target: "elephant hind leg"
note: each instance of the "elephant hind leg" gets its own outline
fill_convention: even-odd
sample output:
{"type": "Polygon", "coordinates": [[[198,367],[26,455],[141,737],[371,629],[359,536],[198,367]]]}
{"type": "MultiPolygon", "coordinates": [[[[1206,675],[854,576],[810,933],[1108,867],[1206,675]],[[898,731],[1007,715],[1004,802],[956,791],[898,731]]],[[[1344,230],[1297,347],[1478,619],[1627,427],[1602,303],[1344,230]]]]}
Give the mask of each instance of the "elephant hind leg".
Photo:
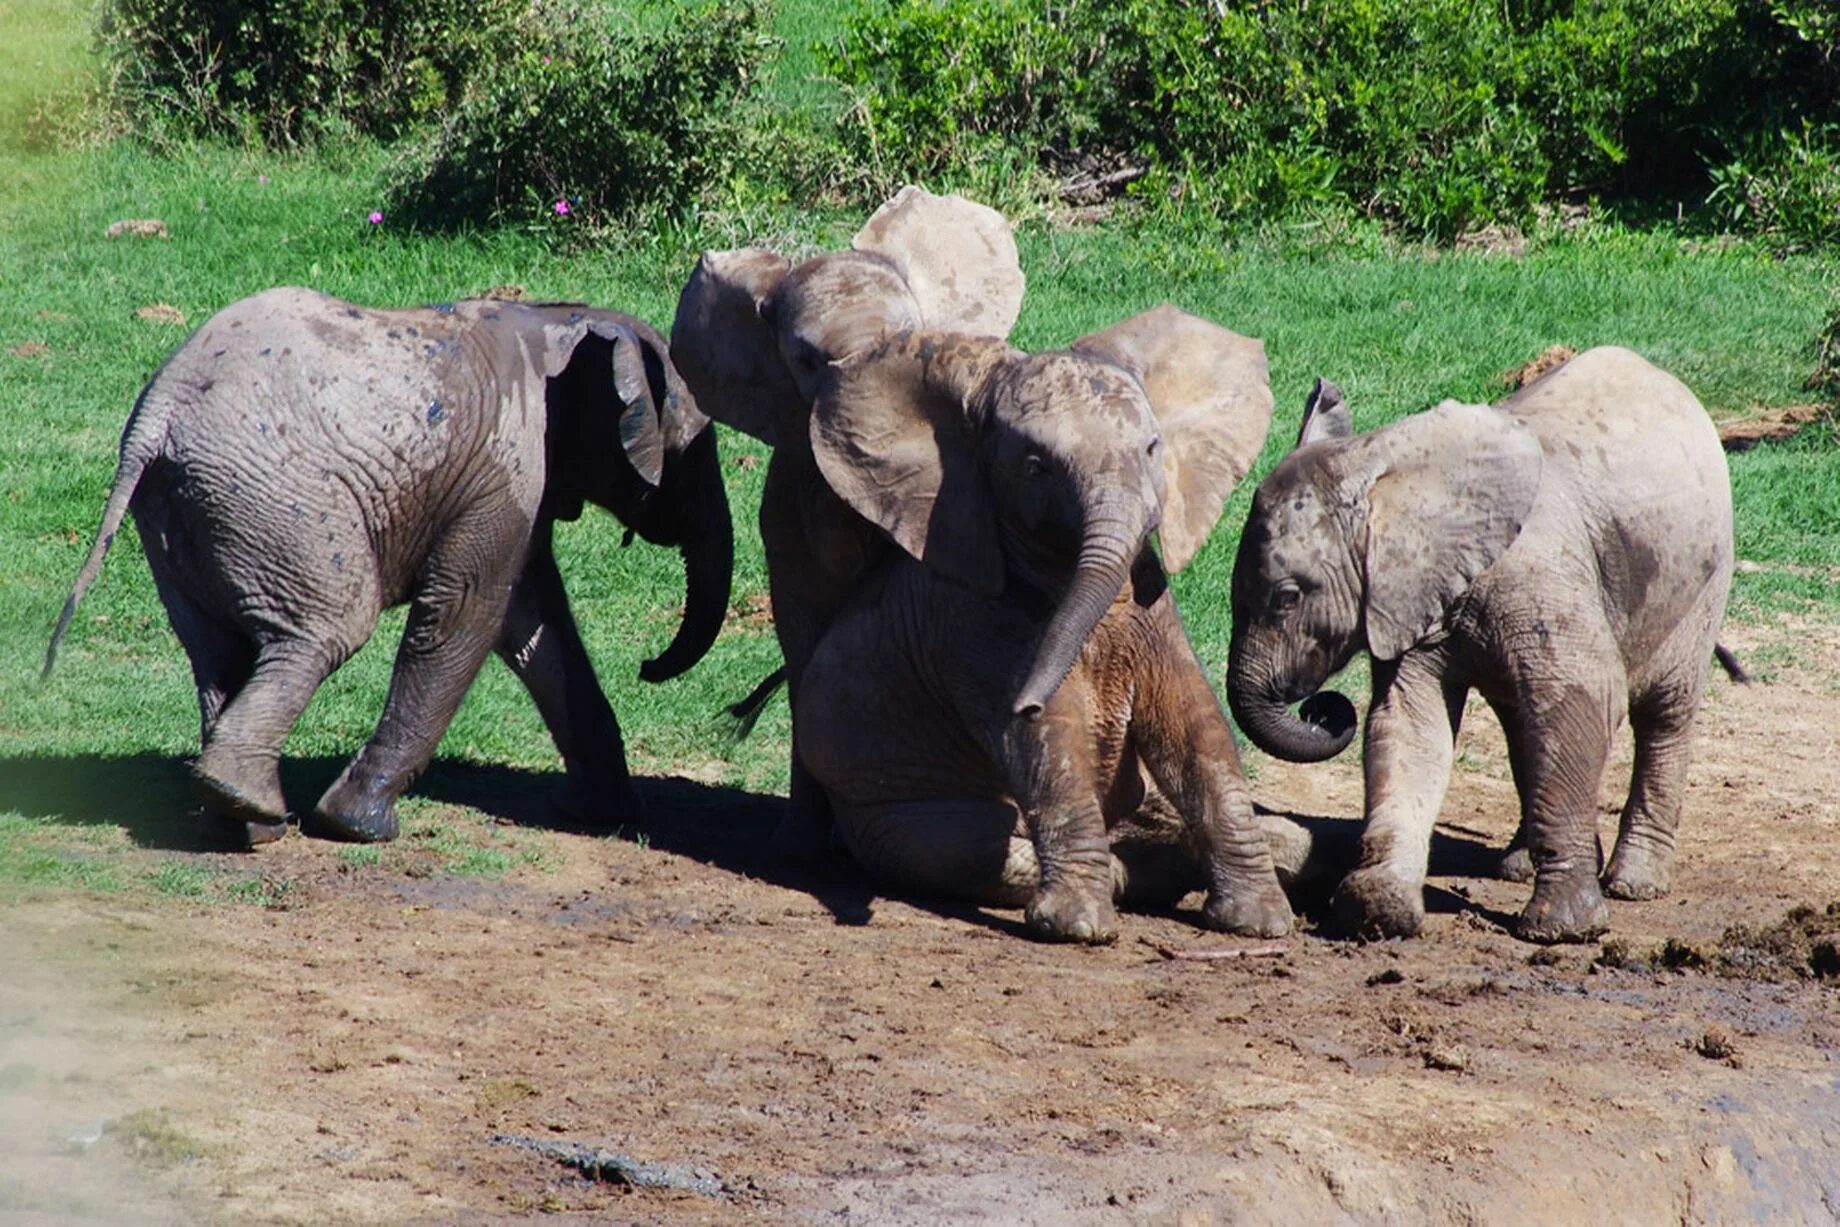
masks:
{"type": "Polygon", "coordinates": [[[257,651],[247,678],[214,716],[209,707],[219,693],[229,693],[225,677],[199,684],[207,732],[201,755],[192,768],[194,788],[209,817],[226,824],[251,847],[271,841],[286,833],[287,810],[280,784],[278,765],[282,743],[323,680],[345,656],[329,652],[323,644],[304,639],[291,638],[264,643],[257,651]]]}
{"type": "Polygon", "coordinates": [[[1522,828],[1534,868],[1534,892],[1517,921],[1516,932],[1523,939],[1542,943],[1590,940],[1608,927],[1608,911],[1596,876],[1600,860],[1596,826],[1598,796],[1611,739],[1623,705],[1619,685],[1599,679],[1596,683],[1557,684],[1548,695],[1536,720],[1521,706],[1498,710],[1508,737],[1510,758],[1522,805],[1522,828]]]}
{"type": "Polygon", "coordinates": [[[399,831],[393,803],[428,764],[459,705],[498,638],[511,597],[512,582],[522,567],[523,539],[502,525],[497,534],[461,525],[429,557],[420,589],[412,602],[382,715],[372,736],[317,803],[304,833],[365,843],[391,840],[399,831]]]}
{"type": "Polygon", "coordinates": [[[952,799],[837,807],[837,826],[856,861],[872,875],[910,889],[1005,907],[1023,907],[1040,888],[1040,869],[1032,843],[1021,831],[1016,806],[1004,799],[952,799]]]}
{"type": "Polygon", "coordinates": [[[1626,900],[1650,900],[1665,896],[1669,892],[1677,827],[1686,789],[1692,737],[1707,670],[1702,660],[1695,676],[1649,690],[1631,706],[1630,718],[1636,751],[1631,788],[1622,811],[1616,844],[1604,874],[1604,890],[1610,897],[1626,900]]]}

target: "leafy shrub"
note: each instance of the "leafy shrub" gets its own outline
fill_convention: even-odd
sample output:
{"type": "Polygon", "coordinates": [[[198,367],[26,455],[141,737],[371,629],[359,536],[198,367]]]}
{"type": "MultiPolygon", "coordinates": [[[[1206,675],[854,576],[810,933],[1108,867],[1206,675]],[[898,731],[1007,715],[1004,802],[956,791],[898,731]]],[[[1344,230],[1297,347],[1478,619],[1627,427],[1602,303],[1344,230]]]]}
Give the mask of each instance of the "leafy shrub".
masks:
{"type": "Polygon", "coordinates": [[[389,137],[457,102],[475,69],[492,54],[526,9],[524,0],[396,0],[384,5],[338,0],[104,0],[98,32],[117,103],[137,130],[181,136],[232,135],[286,145],[336,128],[389,137]]]}
{"type": "Polygon", "coordinates": [[[717,0],[682,12],[656,28],[638,29],[618,5],[566,3],[541,7],[518,52],[484,69],[481,80],[435,138],[413,151],[396,171],[390,192],[393,214],[436,229],[542,217],[565,201],[571,217],[591,221],[681,210],[736,169],[752,135],[748,93],[773,42],[764,32],[761,0],[717,0]]]}
{"type": "MultiPolygon", "coordinates": [[[[1834,112],[1836,70],[1832,0],[1511,0],[1482,6],[1458,0],[1078,0],[1050,6],[1035,0],[868,0],[824,63],[849,97],[841,139],[883,187],[910,178],[1013,178],[1012,167],[1142,163],[1141,194],[1177,191],[1216,215],[1265,218],[1349,207],[1422,233],[1446,236],[1487,221],[1524,221],[1538,202],[1581,193],[1624,199],[1691,199],[1710,188],[1709,169],[1757,131],[1781,131],[1834,112]]],[[[1809,143],[1807,158],[1776,159],[1792,183],[1780,208],[1811,195],[1826,145],[1809,143]]]]}
{"type": "Polygon", "coordinates": [[[1713,186],[1707,200],[1717,219],[1732,230],[1762,235],[1782,247],[1807,247],[1840,242],[1840,125],[1810,126],[1759,142],[1752,158],[1736,158],[1710,171],[1713,186]]]}

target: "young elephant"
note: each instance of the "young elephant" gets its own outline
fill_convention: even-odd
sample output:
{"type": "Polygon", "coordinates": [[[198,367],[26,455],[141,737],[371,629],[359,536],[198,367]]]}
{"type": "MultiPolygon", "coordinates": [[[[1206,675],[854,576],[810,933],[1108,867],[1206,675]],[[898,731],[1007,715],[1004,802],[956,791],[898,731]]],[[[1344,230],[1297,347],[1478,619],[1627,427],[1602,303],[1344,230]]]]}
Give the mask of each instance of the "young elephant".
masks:
{"type": "MultiPolygon", "coordinates": [[[[773,446],[759,516],[776,631],[785,661],[792,707],[798,709],[804,666],[831,617],[887,547],[886,537],[839,499],[819,473],[808,441],[811,406],[828,366],[903,330],[921,328],[1003,338],[1018,318],[1024,285],[1013,235],[1000,213],[959,196],[938,196],[909,185],[883,205],[856,234],[848,251],[823,253],[797,265],[768,250],[748,249],[705,253],[680,297],[671,340],[673,360],[706,413],[773,446]]],[[[788,852],[809,853],[821,844],[824,808],[804,771],[794,743],[789,812],[775,840],[788,852]]]]}
{"type": "Polygon", "coordinates": [[[1260,344],[1166,306],[1135,317],[1055,354],[1021,355],[999,340],[938,333],[906,333],[836,367],[817,400],[810,433],[816,463],[837,495],[901,546],[840,612],[809,662],[794,723],[806,764],[830,797],[843,838],[864,867],[902,884],[1026,909],[1029,926],[1042,937],[1100,943],[1114,938],[1114,894],[1168,901],[1193,885],[1207,887],[1206,923],[1240,933],[1284,934],[1292,917],[1251,803],[1227,722],[1184,633],[1164,577],[1193,557],[1263,442],[1272,406],[1260,344]],[[1153,828],[1173,810],[1187,828],[1183,868],[1114,861],[1107,831],[1138,823],[1153,828]],[[1160,528],[1162,562],[1147,543],[1160,528]]]}
{"type": "Polygon", "coordinates": [[[204,323],[152,378],[128,420],[101,527],[53,635],[45,669],[128,509],[132,509],[161,598],[195,672],[204,747],[192,773],[205,808],[253,846],[284,835],[287,812],[276,767],[282,742],[323,679],[366,642],[382,608],[413,600],[382,719],[370,740],[302,823],[310,833],[370,842],[395,837],[394,800],[424,767],[488,651],[495,648],[532,693],[567,765],[559,805],[606,818],[637,808],[617,725],[578,636],[551,550],[551,524],[597,502],[649,541],[682,547],[687,575],[686,611],[673,641],[640,675],[661,682],[693,666],[711,646],[727,611],[733,538],[712,429],[670,366],[662,338],[639,319],[579,306],[477,301],[409,310],[368,310],[305,289],[281,288],[234,303],[204,323]]]}
{"type": "Polygon", "coordinates": [[[1359,865],[1338,888],[1334,908],[1355,933],[1408,936],[1420,929],[1429,841],[1451,769],[1454,739],[1468,691],[1477,689],[1502,719],[1522,808],[1521,836],[1532,860],[1536,887],[1517,924],[1525,940],[1582,941],[1605,931],[1608,914],[1598,879],[1596,808],[1610,740],[1627,710],[1637,743],[1634,779],[1602,886],[1614,897],[1643,900],[1665,894],[1697,711],[1733,573],[1731,496],[1723,451],[1706,413],[1684,385],[1627,350],[1601,347],[1577,356],[1495,408],[1449,402],[1371,433],[1351,437],[1347,410],[1333,388],[1318,388],[1295,451],[1259,486],[1235,567],[1228,695],[1238,725],[1262,750],[1292,761],[1318,761],[1339,752],[1353,736],[1353,707],[1339,694],[1317,692],[1364,645],[1372,656],[1373,697],[1365,737],[1366,825],[1359,865]],[[1285,705],[1303,698],[1309,720],[1294,718],[1285,705]]]}

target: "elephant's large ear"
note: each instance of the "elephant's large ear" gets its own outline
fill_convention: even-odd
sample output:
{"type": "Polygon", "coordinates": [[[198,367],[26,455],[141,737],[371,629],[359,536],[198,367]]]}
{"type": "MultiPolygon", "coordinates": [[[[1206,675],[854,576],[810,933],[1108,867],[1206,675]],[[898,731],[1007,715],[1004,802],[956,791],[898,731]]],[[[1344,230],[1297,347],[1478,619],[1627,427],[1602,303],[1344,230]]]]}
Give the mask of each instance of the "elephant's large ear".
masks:
{"type": "Polygon", "coordinates": [[[546,378],[562,380],[571,386],[579,405],[574,411],[591,411],[609,389],[617,406],[619,439],[625,453],[638,475],[650,486],[657,487],[662,475],[664,447],[658,400],[665,383],[661,377],[655,393],[653,376],[662,365],[662,354],[650,352],[636,329],[604,317],[578,315],[565,323],[547,326],[542,368],[546,378]]]}
{"type": "Polygon", "coordinates": [[[670,341],[670,357],[704,414],[773,446],[781,423],[796,418],[803,401],[783,364],[775,331],[764,311],[771,296],[791,269],[788,260],[768,250],[752,248],[704,253],[680,296],[670,341]]]}
{"type": "Polygon", "coordinates": [[[1159,533],[1166,567],[1173,572],[1185,566],[1210,534],[1226,499],[1260,453],[1269,427],[1273,405],[1262,343],[1165,304],[1077,341],[1072,348],[1124,366],[1137,377],[1155,414],[1162,437],[1166,492],[1159,533]]]}
{"type": "Polygon", "coordinates": [[[1367,589],[1365,615],[1369,650],[1379,660],[1393,660],[1420,640],[1441,620],[1447,608],[1514,542],[1531,510],[1542,479],[1543,455],[1537,439],[1525,426],[1491,407],[1447,402],[1368,437],[1387,462],[1368,490],[1364,558],[1367,589]]]}
{"type": "Polygon", "coordinates": [[[868,352],[833,365],[815,404],[810,428],[813,451],[824,478],[846,503],[884,531],[917,560],[978,591],[993,595],[1004,588],[1004,569],[994,507],[978,469],[977,454],[983,387],[1013,353],[1002,340],[961,335],[906,332],[893,336],[868,352]]]}
{"type": "Polygon", "coordinates": [[[897,266],[920,306],[927,330],[1006,338],[1020,313],[1025,283],[1012,230],[1000,212],[957,195],[938,196],[910,184],[881,206],[852,240],[854,250],[878,254],[897,266]]]}

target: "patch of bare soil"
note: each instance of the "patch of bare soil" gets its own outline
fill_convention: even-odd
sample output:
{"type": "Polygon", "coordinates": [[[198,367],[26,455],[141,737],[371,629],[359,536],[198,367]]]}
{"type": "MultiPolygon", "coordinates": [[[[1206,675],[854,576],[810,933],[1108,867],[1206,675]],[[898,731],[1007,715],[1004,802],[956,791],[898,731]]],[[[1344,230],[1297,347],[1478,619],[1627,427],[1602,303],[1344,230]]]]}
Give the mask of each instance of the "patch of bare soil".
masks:
{"type": "MultiPolygon", "coordinates": [[[[1193,910],[1122,918],[1123,940],[1105,950],[1039,946],[1020,936],[1016,914],[883,898],[840,866],[801,877],[777,869],[764,851],[775,802],[678,780],[650,781],[656,815],[639,841],[532,828],[550,866],[492,882],[345,865],[336,846],[292,837],[258,855],[267,872],[295,883],[282,910],[42,893],[0,902],[0,1217],[9,1221],[498,1222],[546,1213],[562,1221],[669,1223],[1832,1222],[1840,1207],[1840,994],[1818,970],[1840,881],[1840,627],[1728,627],[1728,640],[1766,680],[1744,688],[1714,679],[1701,727],[1673,896],[1651,904],[1612,903],[1614,937],[1639,958],[1601,960],[1598,946],[1535,949],[1503,931],[1528,889],[1480,876],[1515,824],[1515,798],[1497,727],[1472,708],[1434,851],[1427,932],[1419,940],[1361,945],[1306,932],[1281,943],[1235,941],[1197,930],[1193,910]],[[1809,971],[1765,980],[1646,956],[1669,945],[1733,955],[1742,935],[1809,971]],[[1238,948],[1243,958],[1168,957],[1238,948]]],[[[1361,779],[1352,757],[1309,769],[1255,757],[1254,793],[1270,808],[1337,821],[1359,814],[1361,779]]],[[[1608,834],[1631,757],[1625,745],[1604,791],[1608,834]]]]}

